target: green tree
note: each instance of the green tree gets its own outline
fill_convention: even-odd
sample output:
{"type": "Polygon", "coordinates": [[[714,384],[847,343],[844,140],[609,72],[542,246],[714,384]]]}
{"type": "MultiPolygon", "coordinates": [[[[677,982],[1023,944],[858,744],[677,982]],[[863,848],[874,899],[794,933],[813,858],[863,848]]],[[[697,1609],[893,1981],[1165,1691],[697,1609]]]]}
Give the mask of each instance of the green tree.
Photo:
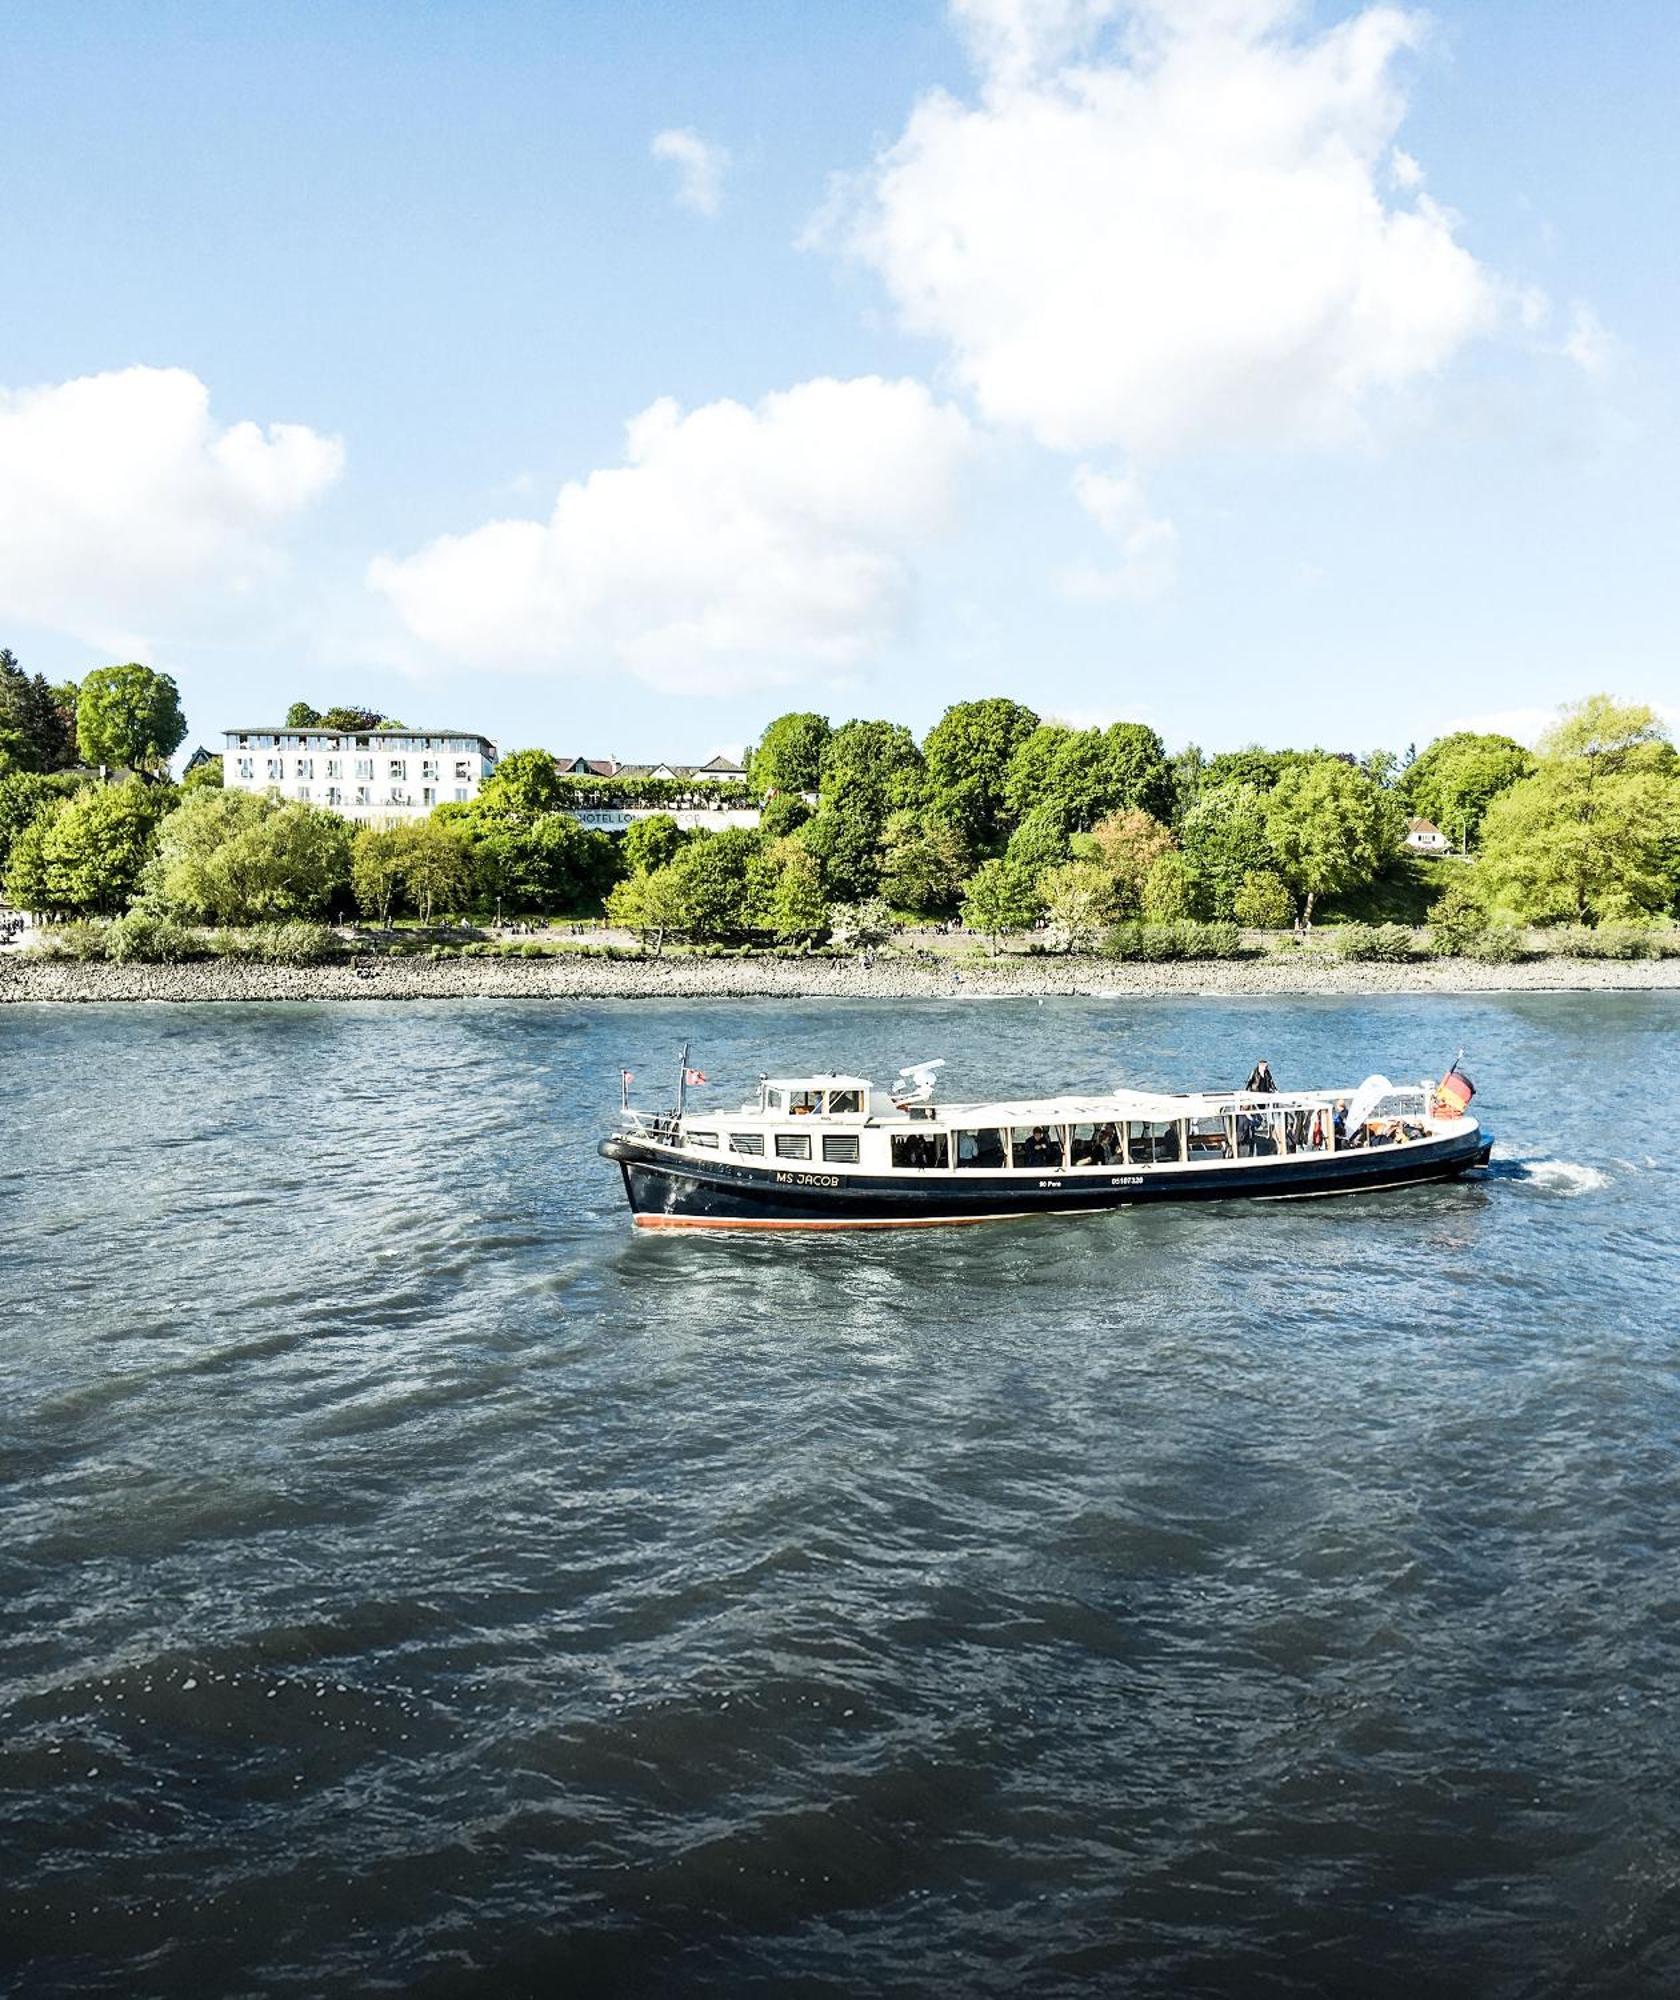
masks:
{"type": "Polygon", "coordinates": [[[20,770],[0,778],[0,875],[4,872],[14,845],[33,820],[43,812],[82,789],[85,781],[78,773],[45,774],[20,770]]]}
{"type": "Polygon", "coordinates": [[[1039,910],[1039,899],[1032,880],[1021,867],[1006,860],[996,859],[984,863],[969,880],[962,908],[962,919],[966,927],[987,937],[992,955],[997,956],[999,939],[1034,922],[1039,910]]]}
{"type": "Polygon", "coordinates": [[[1398,801],[1359,771],[1335,758],[1324,757],[1286,768],[1265,800],[1265,827],[1278,871],[1303,902],[1303,914],[1310,923],[1315,901],[1322,896],[1343,894],[1369,884],[1393,858],[1400,844],[1403,816],[1398,801]]]}
{"type": "Polygon", "coordinates": [[[1650,770],[1597,771],[1595,755],[1545,757],[1538,772],[1498,795],[1483,820],[1480,869],[1493,899],[1524,921],[1540,923],[1563,920],[1585,923],[1660,914],[1672,908],[1677,892],[1676,860],[1680,855],[1680,779],[1650,770]]]}
{"type": "Polygon", "coordinates": [[[815,793],[818,789],[821,761],[832,732],[828,718],[812,712],[791,712],[774,719],[766,728],[758,744],[747,755],[749,785],[761,796],[815,793]]]}
{"type": "Polygon", "coordinates": [[[7,895],[15,904],[36,911],[68,912],[85,915],[113,915],[123,910],[135,893],[155,847],[160,822],[173,803],[173,788],[130,782],[84,789],[71,798],[36,815],[14,843],[6,877],[7,895]]]}
{"type": "Polygon", "coordinates": [[[354,897],[362,913],[388,928],[404,887],[404,856],[400,828],[368,824],[358,828],[352,839],[351,878],[354,897]]]}
{"type": "Polygon", "coordinates": [[[1267,831],[1265,798],[1251,784],[1235,781],[1207,788],[1181,823],[1180,838],[1194,909],[1203,918],[1222,920],[1235,916],[1235,900],[1245,878],[1252,873],[1275,873],[1271,843],[1267,831]]]}
{"type": "Polygon", "coordinates": [[[759,912],[759,923],[781,942],[811,944],[825,936],[830,928],[831,908],[823,887],[820,865],[798,842],[790,838],[779,843],[769,858],[773,864],[773,874],[759,912]]]}
{"type": "Polygon", "coordinates": [[[1175,847],[1173,835],[1162,823],[1140,809],[1130,808],[1108,815],[1087,834],[1074,837],[1074,853],[1099,865],[1111,883],[1109,918],[1135,915],[1140,907],[1143,888],[1156,862],[1175,847]]]}
{"type": "Polygon", "coordinates": [[[305,729],[320,726],[322,719],[320,713],[307,703],[302,701],[291,704],[287,709],[285,719],[285,727],[290,730],[305,729]]]}
{"type": "Polygon", "coordinates": [[[631,874],[646,873],[670,863],[683,846],[685,837],[675,818],[668,814],[652,814],[644,818],[633,820],[623,835],[623,860],[631,874]]]}
{"type": "Polygon", "coordinates": [[[1161,855],[1152,866],[1143,886],[1140,900],[1142,916],[1147,923],[1160,924],[1181,920],[1191,913],[1191,892],[1189,876],[1183,856],[1174,850],[1161,855]]]}
{"type": "Polygon", "coordinates": [[[187,732],[174,679],[135,662],[91,671],[80,684],[77,709],[77,739],[83,763],[104,768],[129,768],[137,772],[160,772],[187,732]]]}
{"type": "Polygon", "coordinates": [[[339,706],[330,708],[321,715],[318,726],[343,734],[357,734],[370,733],[385,723],[386,719],[380,712],[365,708],[339,706]]]}
{"type": "Polygon", "coordinates": [[[436,910],[457,907],[465,901],[472,876],[470,846],[464,835],[447,823],[431,818],[401,824],[397,829],[404,895],[423,923],[429,926],[436,910]]]}
{"type": "Polygon", "coordinates": [[[1031,709],[1004,697],[993,697],[949,706],[925,739],[923,750],[927,775],[929,808],[940,820],[950,825],[969,848],[985,851],[997,846],[1005,836],[1005,780],[1011,759],[1038,726],[1039,718],[1031,709]]]}
{"type": "Polygon", "coordinates": [[[1058,831],[1065,855],[1067,840],[1116,811],[1135,808],[1163,821],[1171,814],[1174,796],[1172,774],[1159,736],[1140,723],[1118,723],[1105,730],[1073,730],[1058,724],[1043,724],[1022,742],[1012,759],[1004,784],[1005,808],[1019,831],[1029,819],[1058,831]]]}
{"type": "Polygon", "coordinates": [[[654,874],[669,876],[677,899],[676,932],[696,941],[715,941],[739,936],[752,929],[752,890],[756,885],[753,865],[761,847],[755,832],[734,828],[715,832],[703,832],[687,843],[675,860],[654,874]]]}
{"type": "Polygon", "coordinates": [[[239,925],[301,917],[321,917],[347,896],[350,887],[352,829],[342,818],[318,808],[234,790],[203,789],[190,794],[163,822],[145,884],[149,898],[179,920],[239,925]]]}
{"type": "Polygon", "coordinates": [[[1177,827],[1201,797],[1208,762],[1198,745],[1190,744],[1172,758],[1170,764],[1173,794],[1172,824],[1177,827]]]}
{"type": "Polygon", "coordinates": [[[1230,784],[1244,784],[1261,795],[1271,792],[1286,771],[1314,762],[1318,754],[1291,750],[1272,751],[1252,744],[1238,751],[1217,754],[1207,765],[1203,777],[1203,793],[1230,784]]]}
{"type": "Polygon", "coordinates": [[[891,940],[895,928],[891,908],[880,898],[874,897],[856,903],[834,906],[831,915],[831,934],[834,945],[840,949],[868,953],[891,940]]]}
{"type": "Polygon", "coordinates": [[[1494,798],[1533,771],[1536,763],[1528,751],[1508,736],[1473,732],[1456,732],[1435,740],[1406,770],[1398,790],[1412,813],[1429,819],[1466,851],[1478,837],[1482,821],[1494,798]]]}
{"type": "Polygon", "coordinates": [[[204,788],[222,789],[225,784],[225,772],[222,758],[213,757],[183,774],[180,787],[183,795],[204,788]]]}
{"type": "Polygon", "coordinates": [[[1441,894],[1429,908],[1428,917],[1431,947],[1438,956],[1468,956],[1476,943],[1488,931],[1490,919],[1479,883],[1469,868],[1458,868],[1448,881],[1441,894]]]}
{"type": "Polygon", "coordinates": [[[1290,923],[1295,905],[1287,884],[1275,871],[1265,869],[1246,871],[1232,900],[1232,915],[1237,922],[1251,928],[1269,930],[1282,929],[1290,923]]]}
{"type": "Polygon", "coordinates": [[[549,752],[535,748],[515,751],[502,758],[491,775],[482,783],[476,802],[486,812],[510,812],[531,815],[562,809],[572,800],[549,752]]]}
{"type": "Polygon", "coordinates": [[[42,675],[27,676],[9,649],[0,649],[0,778],[9,772],[44,774],[60,770],[75,762],[74,712],[66,710],[61,691],[51,687],[42,675]]]}
{"type": "Polygon", "coordinates": [[[801,795],[791,792],[779,792],[767,797],[761,812],[759,831],[766,840],[776,840],[796,832],[813,818],[813,810],[801,795]]]}
{"type": "Polygon", "coordinates": [[[970,848],[957,827],[932,813],[903,809],[888,816],[879,853],[879,879],[881,891],[896,908],[922,914],[949,915],[958,908],[964,882],[973,865],[970,848]]]}
{"type": "Polygon", "coordinates": [[[650,956],[660,957],[666,939],[679,929],[682,912],[681,893],[670,864],[625,878],[613,887],[606,898],[606,912],[609,923],[635,933],[650,956]]]}
{"type": "MultiPolygon", "coordinates": [[[[1638,753],[1667,745],[1668,731],[1651,707],[1638,704],[1619,704],[1606,694],[1597,694],[1561,709],[1558,720],[1543,736],[1538,747],[1543,759],[1567,759],[1582,762],[1598,772],[1620,772],[1643,762],[1638,753]]],[[[1660,759],[1658,768],[1668,769],[1669,759],[1660,759]]]]}
{"type": "Polygon", "coordinates": [[[1115,913],[1117,899],[1114,879],[1105,866],[1093,861],[1075,861],[1047,872],[1039,879],[1038,889],[1047,923],[1047,933],[1053,947],[1069,954],[1092,951],[1115,913]]]}

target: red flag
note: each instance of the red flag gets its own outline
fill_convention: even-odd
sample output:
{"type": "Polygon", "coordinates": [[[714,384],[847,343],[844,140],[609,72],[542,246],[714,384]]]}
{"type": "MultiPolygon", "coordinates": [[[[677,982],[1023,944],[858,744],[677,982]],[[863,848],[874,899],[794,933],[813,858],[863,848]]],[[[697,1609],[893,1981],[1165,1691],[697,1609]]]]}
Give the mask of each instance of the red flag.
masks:
{"type": "Polygon", "coordinates": [[[634,1080],[633,1072],[627,1069],[621,1069],[621,1079],[622,1083],[627,1090],[634,1080]]]}
{"type": "Polygon", "coordinates": [[[707,1079],[704,1073],[692,1068],[685,1068],[684,1075],[685,1086],[706,1085],[707,1079]]]}

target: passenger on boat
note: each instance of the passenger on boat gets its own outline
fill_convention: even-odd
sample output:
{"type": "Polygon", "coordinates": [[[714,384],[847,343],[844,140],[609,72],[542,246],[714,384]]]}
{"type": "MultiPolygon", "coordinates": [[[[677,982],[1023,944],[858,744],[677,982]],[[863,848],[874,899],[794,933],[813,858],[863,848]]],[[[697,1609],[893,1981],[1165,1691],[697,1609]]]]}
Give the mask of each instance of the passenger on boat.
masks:
{"type": "Polygon", "coordinates": [[[1267,1061],[1263,1058],[1255,1066],[1245,1086],[1246,1091],[1253,1094],[1274,1094],[1277,1090],[1277,1085],[1267,1061]]]}
{"type": "Polygon", "coordinates": [[[1017,1164],[1032,1167],[1041,1167],[1060,1163],[1051,1148],[1045,1128],[1037,1125],[1020,1148],[1017,1164]]]}
{"type": "Polygon", "coordinates": [[[1347,1122],[1348,1101],[1344,1098],[1337,1100],[1334,1107],[1332,1124],[1335,1145],[1339,1148],[1347,1143],[1347,1122]]]}

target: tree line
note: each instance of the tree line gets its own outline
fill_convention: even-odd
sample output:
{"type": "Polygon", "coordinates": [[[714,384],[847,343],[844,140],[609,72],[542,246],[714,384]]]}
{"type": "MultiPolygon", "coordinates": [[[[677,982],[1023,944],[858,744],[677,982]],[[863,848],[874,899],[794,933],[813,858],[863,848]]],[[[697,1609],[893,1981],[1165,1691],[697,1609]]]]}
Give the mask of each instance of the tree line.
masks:
{"type": "MultiPolygon", "coordinates": [[[[993,941],[1035,925],[1053,949],[1088,951],[1116,926],[1218,924],[1277,929],[1321,919],[1429,921],[1466,943],[1513,925],[1655,922],[1673,915],[1680,892],[1680,759],[1655,713],[1596,695],[1567,709],[1533,752],[1504,735],[1458,732],[1407,753],[1248,748],[1207,757],[1194,744],[1174,754],[1142,723],[1075,729],[1001,696],[952,705],[921,741],[892,722],[792,712],[772,720],[749,755],[746,788],[708,787],[707,803],[759,802],[758,827],[687,831],[662,811],[613,836],[578,824],[580,804],[689,802],[687,782],[562,777],[546,750],[508,755],[474,798],[395,827],[360,827],[303,802],[222,789],[219,761],[172,785],[164,774],[185,728],[171,680],[130,662],[56,689],[0,653],[0,884],[13,905],[57,915],[113,917],[137,905],[182,923],[234,925],[360,914],[382,924],[401,914],[607,915],[657,951],[668,940],[870,945],[905,920],[960,921],[993,941]],[[1451,862],[1424,863],[1404,850],[1407,818],[1431,819],[1459,851],[1451,862]]],[[[316,709],[297,703],[287,724],[357,730],[402,726],[368,708],[316,709]]]]}

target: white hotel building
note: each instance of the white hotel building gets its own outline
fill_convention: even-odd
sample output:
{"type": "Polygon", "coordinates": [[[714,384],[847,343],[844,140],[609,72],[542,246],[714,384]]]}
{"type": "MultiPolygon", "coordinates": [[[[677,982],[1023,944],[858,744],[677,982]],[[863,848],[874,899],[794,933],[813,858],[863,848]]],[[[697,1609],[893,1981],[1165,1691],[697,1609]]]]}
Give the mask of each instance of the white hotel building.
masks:
{"type": "Polygon", "coordinates": [[[438,803],[470,801],[497,765],[497,747],[482,735],[446,730],[379,729],[359,734],[328,729],[272,727],[225,731],[224,786],[320,806],[355,821],[385,825],[426,816],[438,803]]]}

